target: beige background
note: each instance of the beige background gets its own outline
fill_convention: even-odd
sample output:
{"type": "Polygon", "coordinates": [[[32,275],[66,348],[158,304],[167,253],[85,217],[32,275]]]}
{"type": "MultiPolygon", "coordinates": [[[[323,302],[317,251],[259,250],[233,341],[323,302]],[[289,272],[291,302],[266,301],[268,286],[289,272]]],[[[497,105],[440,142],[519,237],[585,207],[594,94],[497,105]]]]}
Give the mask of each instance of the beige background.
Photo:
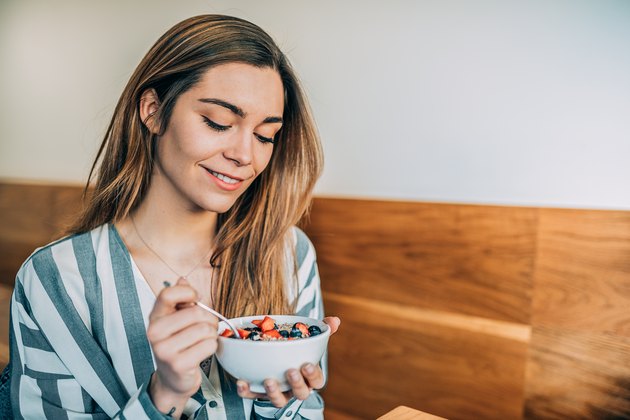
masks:
{"type": "Polygon", "coordinates": [[[0,178],[82,183],[117,99],[130,74],[150,45],[171,25],[188,16],[210,12],[233,14],[252,20],[271,32],[293,61],[309,93],[324,143],[328,165],[318,187],[318,194],[438,201],[630,209],[630,164],[630,48],[630,3],[623,1],[402,1],[234,1],[164,1],[2,0],[0,10],[0,178]]]}

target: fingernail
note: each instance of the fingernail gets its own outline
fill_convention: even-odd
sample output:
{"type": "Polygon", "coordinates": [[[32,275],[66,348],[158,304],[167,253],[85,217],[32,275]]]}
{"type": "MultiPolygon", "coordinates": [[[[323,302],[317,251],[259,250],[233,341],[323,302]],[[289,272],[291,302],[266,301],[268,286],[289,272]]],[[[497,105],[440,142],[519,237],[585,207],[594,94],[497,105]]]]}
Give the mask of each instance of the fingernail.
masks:
{"type": "Polygon", "coordinates": [[[289,370],[289,375],[290,379],[294,380],[295,381],[299,380],[300,376],[298,372],[295,370],[291,370],[290,372],[289,370]]]}
{"type": "Polygon", "coordinates": [[[265,381],[264,385],[267,390],[271,391],[275,390],[275,383],[273,381],[269,380],[267,381],[265,381]]]}
{"type": "Polygon", "coordinates": [[[245,384],[239,381],[237,383],[237,388],[239,392],[240,390],[242,393],[245,389],[245,384]]]}
{"type": "Polygon", "coordinates": [[[313,365],[309,363],[305,365],[305,371],[310,374],[314,373],[315,369],[313,365]]]}

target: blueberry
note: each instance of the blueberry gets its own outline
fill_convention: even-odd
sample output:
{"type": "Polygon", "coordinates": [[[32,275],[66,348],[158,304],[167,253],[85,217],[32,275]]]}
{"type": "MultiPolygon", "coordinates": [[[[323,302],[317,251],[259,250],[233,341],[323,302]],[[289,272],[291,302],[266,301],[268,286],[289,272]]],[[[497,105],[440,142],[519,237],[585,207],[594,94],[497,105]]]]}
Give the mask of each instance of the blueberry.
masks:
{"type": "Polygon", "coordinates": [[[289,337],[289,332],[285,330],[280,330],[279,333],[282,337],[287,338],[289,337]]]}
{"type": "Polygon", "coordinates": [[[321,330],[318,326],[314,325],[313,325],[308,328],[308,329],[310,336],[315,336],[321,334],[322,331],[321,330]]]}
{"type": "Polygon", "coordinates": [[[302,336],[302,332],[297,328],[293,327],[289,335],[291,337],[301,338],[302,336]]]}
{"type": "Polygon", "coordinates": [[[248,338],[249,339],[253,341],[258,341],[261,339],[260,335],[258,331],[253,330],[249,335],[248,338]]]}

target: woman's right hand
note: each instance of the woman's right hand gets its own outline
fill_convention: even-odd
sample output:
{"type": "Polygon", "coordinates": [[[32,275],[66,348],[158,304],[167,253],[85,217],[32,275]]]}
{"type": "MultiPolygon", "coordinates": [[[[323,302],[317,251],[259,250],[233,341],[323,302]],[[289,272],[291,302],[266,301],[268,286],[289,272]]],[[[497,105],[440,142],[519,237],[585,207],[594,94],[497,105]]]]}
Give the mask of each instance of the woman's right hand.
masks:
{"type": "Polygon", "coordinates": [[[156,363],[156,369],[151,380],[149,391],[154,404],[161,412],[168,413],[175,409],[171,415],[179,417],[189,397],[197,391],[201,383],[200,362],[214,354],[217,348],[217,335],[218,319],[194,304],[199,299],[196,291],[185,279],[180,279],[175,286],[164,288],[159,294],[149,318],[147,336],[152,347],[156,363]]]}

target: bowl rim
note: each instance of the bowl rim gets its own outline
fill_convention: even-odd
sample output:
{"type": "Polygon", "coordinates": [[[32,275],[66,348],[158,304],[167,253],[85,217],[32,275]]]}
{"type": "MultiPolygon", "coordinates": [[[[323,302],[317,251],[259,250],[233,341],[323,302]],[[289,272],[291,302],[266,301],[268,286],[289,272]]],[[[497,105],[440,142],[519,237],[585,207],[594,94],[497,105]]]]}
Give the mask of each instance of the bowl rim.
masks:
{"type": "MultiPolygon", "coordinates": [[[[270,315],[256,315],[230,318],[230,322],[236,320],[247,322],[251,319],[262,319],[267,316],[276,320],[275,318],[292,318],[296,319],[309,320],[315,323],[322,328],[322,333],[316,336],[303,339],[291,340],[282,340],[266,341],[262,340],[256,341],[245,339],[235,339],[219,335],[218,337],[219,341],[225,341],[233,343],[251,343],[249,345],[279,345],[283,346],[292,345],[298,345],[308,343],[313,343],[314,341],[326,339],[330,336],[330,328],[323,320],[297,315],[289,315],[274,314],[270,315]]],[[[220,334],[227,328],[227,324],[223,321],[220,321],[217,329],[217,333],[220,334]]],[[[238,329],[243,324],[235,325],[238,329]]]]}

